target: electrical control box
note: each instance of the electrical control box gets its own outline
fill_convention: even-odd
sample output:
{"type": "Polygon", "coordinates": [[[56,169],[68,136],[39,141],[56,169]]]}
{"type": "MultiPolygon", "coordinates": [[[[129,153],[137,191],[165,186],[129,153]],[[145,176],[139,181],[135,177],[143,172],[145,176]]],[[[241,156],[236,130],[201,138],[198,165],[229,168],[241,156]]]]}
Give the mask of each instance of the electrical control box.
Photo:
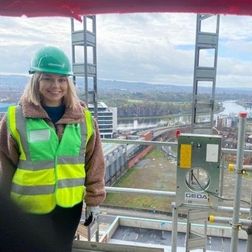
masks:
{"type": "Polygon", "coordinates": [[[220,171],[221,147],[221,136],[217,135],[187,134],[182,134],[178,136],[177,170],[177,174],[176,205],[179,206],[184,204],[195,205],[214,206],[218,205],[219,193],[220,171]]]}

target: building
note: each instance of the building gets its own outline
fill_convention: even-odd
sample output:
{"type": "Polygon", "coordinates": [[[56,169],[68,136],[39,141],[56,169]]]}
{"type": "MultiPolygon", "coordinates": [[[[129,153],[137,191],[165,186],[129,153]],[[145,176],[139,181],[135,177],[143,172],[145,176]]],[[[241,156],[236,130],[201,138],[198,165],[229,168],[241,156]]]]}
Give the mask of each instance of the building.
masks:
{"type": "MultiPolygon", "coordinates": [[[[97,108],[97,112],[98,122],[101,138],[113,138],[113,136],[116,132],[117,128],[117,108],[110,108],[103,102],[99,102],[97,108]]],[[[90,110],[93,115],[94,113],[94,106],[93,104],[89,104],[89,110],[90,110]]]]}

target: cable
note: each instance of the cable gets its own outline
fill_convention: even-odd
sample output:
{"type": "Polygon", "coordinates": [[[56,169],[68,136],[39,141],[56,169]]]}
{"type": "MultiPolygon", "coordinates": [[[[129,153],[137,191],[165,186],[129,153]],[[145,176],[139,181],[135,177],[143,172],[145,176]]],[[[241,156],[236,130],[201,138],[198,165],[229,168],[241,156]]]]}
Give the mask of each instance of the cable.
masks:
{"type": "MultiPolygon", "coordinates": [[[[223,197],[218,196],[218,194],[214,192],[209,191],[203,188],[202,186],[196,177],[193,172],[191,173],[193,177],[197,183],[200,188],[205,192],[215,197],[224,201],[233,201],[234,199],[223,198],[223,197]]],[[[246,204],[250,205],[250,202],[243,200],[239,200],[242,202],[246,204]]]]}

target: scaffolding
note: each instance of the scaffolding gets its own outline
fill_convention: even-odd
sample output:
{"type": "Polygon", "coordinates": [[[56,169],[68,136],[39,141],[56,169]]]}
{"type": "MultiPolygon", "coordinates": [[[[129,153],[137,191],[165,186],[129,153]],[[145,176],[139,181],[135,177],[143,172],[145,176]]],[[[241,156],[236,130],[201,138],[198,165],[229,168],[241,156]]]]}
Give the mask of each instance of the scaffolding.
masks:
{"type": "Polygon", "coordinates": [[[218,50],[219,28],[220,19],[219,15],[197,14],[196,27],[196,33],[195,54],[194,67],[193,88],[192,109],[191,132],[194,133],[201,133],[212,134],[213,125],[214,121],[215,92],[216,82],[217,62],[218,50]],[[207,98],[203,94],[206,87],[211,87],[211,92],[207,98]],[[208,116],[208,121],[202,121],[201,118],[202,113],[208,116]],[[206,23],[207,25],[203,25],[206,23]]]}
{"type": "MultiPolygon", "coordinates": [[[[251,219],[239,218],[239,215],[246,215],[251,217],[251,208],[243,208],[236,202],[241,200],[239,195],[240,193],[239,188],[241,188],[242,177],[244,173],[240,171],[252,171],[252,166],[242,166],[240,163],[243,158],[243,155],[251,155],[252,151],[250,150],[242,150],[246,117],[242,115],[240,117],[239,150],[221,148],[221,154],[236,154],[237,156],[236,180],[239,181],[235,189],[236,193],[234,200],[233,207],[222,205],[222,200],[216,201],[214,209],[218,212],[233,214],[233,218],[220,216],[210,215],[208,213],[208,204],[204,205],[194,206],[193,212],[189,207],[188,216],[190,215],[189,222],[187,225],[188,234],[190,234],[192,239],[188,241],[188,251],[193,248],[200,247],[205,251],[205,246],[207,231],[206,229],[202,236],[194,236],[195,233],[193,228],[198,220],[202,223],[200,225],[202,229],[208,228],[205,222],[212,223],[223,224],[229,227],[232,226],[232,235],[229,236],[233,240],[229,251],[238,251],[236,247],[237,246],[238,232],[241,231],[241,227],[247,231],[247,252],[249,252],[251,247],[250,231],[252,223],[251,219]]],[[[162,191],[131,188],[111,187],[106,187],[107,193],[126,193],[161,196],[167,198],[176,198],[176,192],[170,191],[162,191]]],[[[177,146],[177,143],[173,142],[143,141],[139,140],[103,139],[103,142],[112,143],[120,143],[135,144],[159,146],[177,146]]],[[[173,212],[172,213],[172,252],[177,252],[177,247],[178,217],[179,209],[176,205],[176,200],[172,205],[173,212]]],[[[222,184],[220,184],[217,189],[221,195],[221,190],[222,184]]],[[[220,167],[220,169],[224,169],[224,167],[220,167]]],[[[220,183],[224,183],[221,179],[220,183]]],[[[215,173],[214,169],[212,172],[215,173]]]]}
{"type": "MultiPolygon", "coordinates": [[[[219,34],[219,15],[197,14],[195,56],[192,110],[191,132],[194,134],[212,134],[212,130],[214,121],[214,107],[217,65],[218,40],[219,34]],[[202,22],[215,19],[215,28],[213,32],[206,32],[202,30],[202,22]],[[201,96],[201,90],[206,86],[211,86],[211,92],[207,101],[205,96],[201,96]],[[208,53],[212,56],[212,65],[204,66],[205,61],[201,58],[208,53]],[[208,121],[200,121],[200,115],[202,109],[207,111],[208,121]]],[[[236,169],[237,173],[236,178],[236,198],[234,204],[234,212],[232,207],[222,206],[219,201],[215,201],[215,210],[225,212],[233,213],[233,218],[228,218],[208,215],[208,200],[206,205],[196,205],[192,204],[188,209],[187,215],[188,219],[187,224],[186,252],[192,249],[199,248],[206,252],[207,222],[224,223],[228,225],[232,222],[232,238],[230,251],[234,252],[237,251],[237,244],[239,227],[243,226],[247,227],[249,238],[251,235],[249,229],[252,224],[252,220],[239,219],[239,213],[251,215],[251,209],[247,208],[241,208],[239,204],[240,199],[239,195],[240,193],[239,189],[241,184],[241,174],[242,164],[239,163],[236,169]],[[202,221],[203,233],[196,235],[192,228],[196,220],[202,221]]],[[[72,19],[72,41],[73,63],[73,71],[75,76],[84,76],[85,82],[85,93],[87,104],[89,99],[88,94],[90,93],[88,85],[88,78],[93,76],[93,87],[92,94],[94,106],[97,105],[96,94],[97,96],[96,52],[95,16],[89,17],[83,17],[83,31],[74,31],[74,25],[72,19]],[[81,46],[84,51],[84,63],[80,64],[76,62],[76,46],[81,46]],[[88,58],[88,46],[93,47],[93,63],[90,65],[87,60],[88,58]],[[93,33],[87,32],[87,18],[91,18],[93,22],[93,33]]],[[[135,193],[157,195],[167,197],[176,197],[176,201],[172,205],[172,252],[177,251],[178,212],[178,207],[181,202],[178,202],[178,192],[171,192],[141,189],[126,188],[106,187],[106,192],[121,193],[135,193]]],[[[74,244],[73,251],[89,251],[87,249],[93,249],[93,251],[112,251],[117,245],[113,244],[99,243],[96,244],[87,242],[83,243],[80,241],[74,244]]],[[[144,141],[136,140],[103,139],[103,142],[123,144],[135,144],[161,146],[177,146],[177,143],[171,142],[144,141]]],[[[146,247],[142,248],[123,246],[117,247],[115,251],[154,251],[164,251],[157,248],[150,249],[146,247]]],[[[236,153],[238,162],[243,159],[243,155],[247,151],[243,151],[242,140],[239,140],[241,144],[237,153],[233,150],[221,149],[221,153],[236,153]]],[[[216,198],[220,197],[222,192],[221,185],[214,184],[217,191],[216,198]]],[[[247,251],[250,252],[251,243],[250,239],[248,239],[247,251]]],[[[244,129],[244,118],[242,116],[240,128],[244,129]]],[[[219,183],[223,183],[221,176],[222,173],[218,173],[219,183]]],[[[240,134],[239,138],[242,139],[244,132],[240,134]]],[[[189,181],[193,178],[189,176],[189,181]]],[[[87,238],[90,241],[92,237],[87,238]]],[[[208,183],[205,188],[209,187],[208,183]]]]}
{"type": "Polygon", "coordinates": [[[85,101],[87,105],[92,104],[94,107],[94,115],[97,119],[97,63],[96,40],[96,16],[94,15],[92,16],[82,16],[82,22],[83,26],[78,29],[76,24],[76,20],[71,17],[71,28],[72,50],[72,58],[73,78],[75,85],[79,76],[84,80],[84,91],[85,101]]]}

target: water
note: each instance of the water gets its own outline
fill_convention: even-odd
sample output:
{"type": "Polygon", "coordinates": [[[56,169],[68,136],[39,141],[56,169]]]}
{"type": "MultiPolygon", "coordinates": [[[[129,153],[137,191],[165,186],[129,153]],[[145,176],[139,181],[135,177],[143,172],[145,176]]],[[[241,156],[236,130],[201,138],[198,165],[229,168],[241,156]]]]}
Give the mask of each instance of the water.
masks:
{"type": "Polygon", "coordinates": [[[136,129],[149,128],[153,128],[158,126],[161,121],[160,119],[136,119],[134,120],[127,120],[122,123],[119,123],[117,129],[120,130],[127,130],[136,129]]]}
{"type": "MultiPolygon", "coordinates": [[[[191,122],[191,115],[186,115],[184,116],[178,116],[173,118],[168,121],[161,119],[142,119],[128,120],[124,122],[119,123],[118,126],[118,130],[131,130],[144,129],[158,127],[166,125],[167,126],[173,126],[177,125],[190,124],[191,122]]],[[[233,100],[229,101],[224,101],[223,104],[224,110],[216,115],[232,115],[236,114],[238,116],[239,112],[243,112],[245,111],[252,115],[252,111],[251,109],[247,109],[247,110],[242,106],[235,103],[236,101],[233,100]]],[[[206,116],[201,116],[201,120],[204,121],[206,118],[206,116]]]]}
{"type": "MultiPolygon", "coordinates": [[[[142,119],[128,120],[124,122],[119,123],[118,126],[118,130],[129,130],[151,128],[158,127],[166,125],[167,126],[181,125],[186,124],[190,124],[191,116],[192,115],[185,115],[183,116],[178,116],[171,119],[169,121],[161,119],[142,119]]],[[[232,101],[224,101],[223,104],[224,110],[218,114],[221,115],[232,115],[236,114],[238,116],[239,112],[244,112],[244,111],[248,112],[248,114],[252,116],[252,110],[250,109],[245,109],[243,106],[236,104],[234,100],[230,100],[232,101]]],[[[6,112],[9,105],[13,104],[11,103],[1,103],[0,101],[0,112],[6,112]]],[[[202,116],[202,120],[204,120],[204,116],[202,116]]]]}
{"type": "Polygon", "coordinates": [[[239,113],[242,112],[247,111],[245,112],[251,113],[251,109],[246,109],[242,106],[238,104],[236,104],[236,101],[226,101],[224,102],[223,103],[223,108],[224,106],[225,110],[218,114],[223,115],[231,115],[236,114],[238,116],[239,113]]]}

